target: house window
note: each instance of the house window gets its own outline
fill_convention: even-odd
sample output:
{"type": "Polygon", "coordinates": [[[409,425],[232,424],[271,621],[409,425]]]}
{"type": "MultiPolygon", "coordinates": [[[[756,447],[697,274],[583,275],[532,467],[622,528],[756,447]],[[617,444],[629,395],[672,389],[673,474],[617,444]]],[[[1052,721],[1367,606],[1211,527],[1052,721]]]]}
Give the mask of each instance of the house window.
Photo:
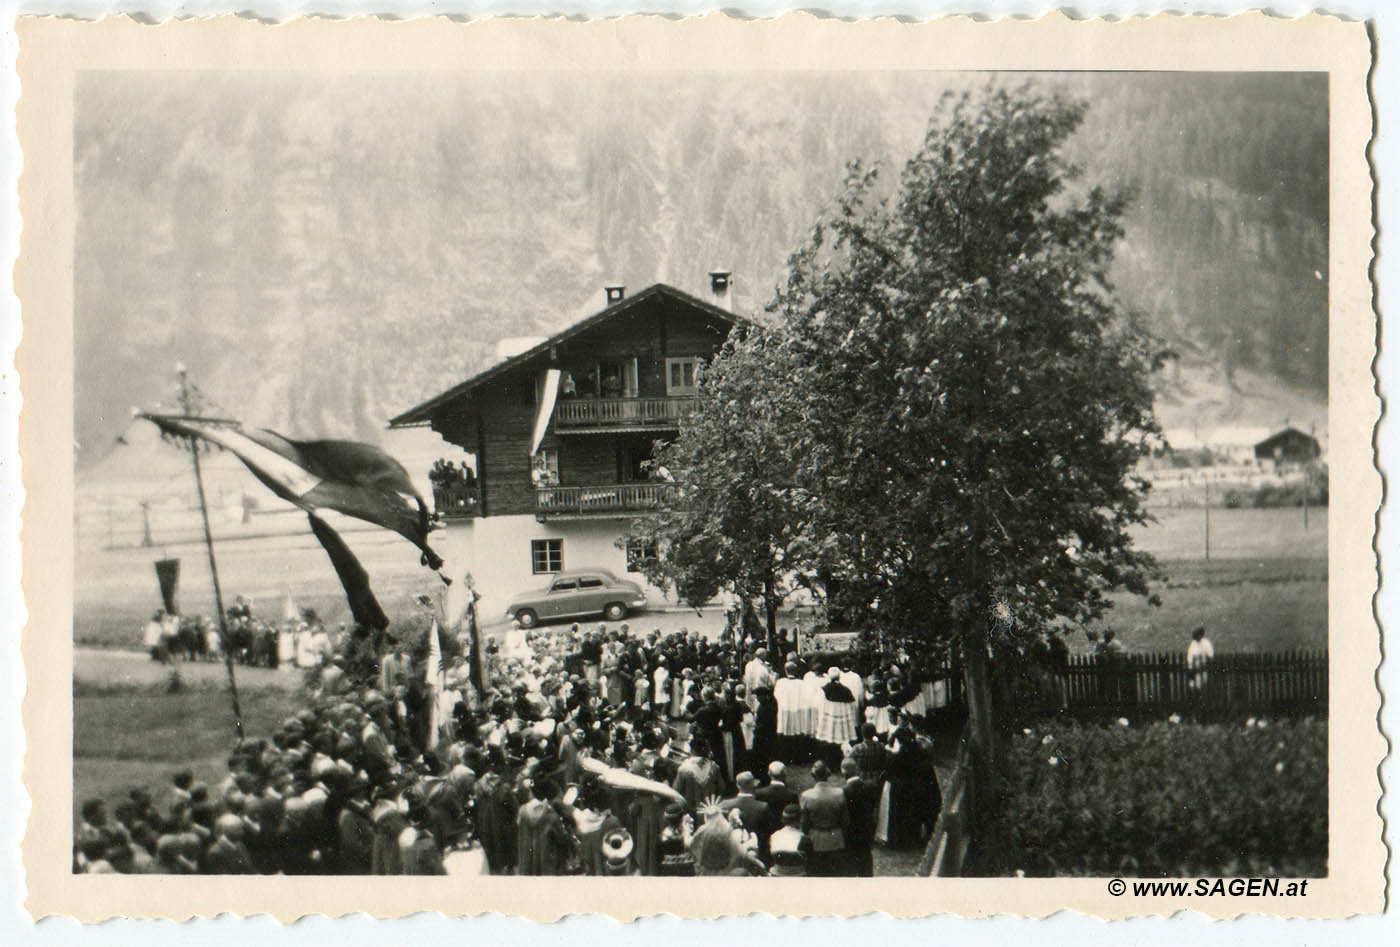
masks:
{"type": "Polygon", "coordinates": [[[531,479],[535,487],[550,487],[559,485],[559,451],[551,449],[542,449],[533,456],[531,462],[531,479]]]}
{"type": "Polygon", "coordinates": [[[629,539],[626,544],[627,572],[632,573],[642,572],[645,566],[654,565],[658,558],[658,550],[656,541],[648,541],[629,539]]]}
{"type": "Polygon", "coordinates": [[[695,357],[685,358],[667,358],[666,363],[666,387],[668,396],[685,395],[695,394],[697,388],[700,359],[695,357]]]}
{"type": "Polygon", "coordinates": [[[619,361],[598,362],[595,369],[597,397],[612,399],[619,398],[636,398],[639,394],[639,360],[635,357],[619,361]]]}
{"type": "Polygon", "coordinates": [[[555,573],[562,570],[562,539],[557,539],[531,540],[531,555],[532,573],[537,574],[555,573]]]}

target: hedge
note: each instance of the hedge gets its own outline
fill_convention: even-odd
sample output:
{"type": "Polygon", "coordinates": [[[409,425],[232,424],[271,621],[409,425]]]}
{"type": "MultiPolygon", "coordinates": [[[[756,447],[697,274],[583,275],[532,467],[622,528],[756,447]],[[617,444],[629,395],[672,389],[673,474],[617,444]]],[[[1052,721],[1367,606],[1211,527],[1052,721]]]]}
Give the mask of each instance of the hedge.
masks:
{"type": "Polygon", "coordinates": [[[979,820],[977,874],[1047,876],[1324,876],[1327,869],[1327,726],[1317,718],[1267,720],[1251,718],[1243,723],[1201,725],[1173,718],[1143,725],[1122,718],[1108,725],[1059,723],[1018,732],[999,774],[996,812],[979,820]]]}

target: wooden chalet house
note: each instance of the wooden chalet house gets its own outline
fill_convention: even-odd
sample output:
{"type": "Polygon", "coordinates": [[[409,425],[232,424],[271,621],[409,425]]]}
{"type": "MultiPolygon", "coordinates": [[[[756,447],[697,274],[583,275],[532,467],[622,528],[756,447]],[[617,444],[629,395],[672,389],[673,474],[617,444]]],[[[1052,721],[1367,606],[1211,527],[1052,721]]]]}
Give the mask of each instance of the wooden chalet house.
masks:
{"type": "MultiPolygon", "coordinates": [[[[676,436],[681,418],[694,408],[700,368],[722,345],[738,318],[729,310],[729,273],[711,273],[712,302],[661,283],[628,296],[620,285],[606,287],[607,305],[600,311],[502,361],[390,420],[390,428],[427,426],[474,458],[474,477],[434,487],[434,503],[446,526],[433,540],[456,574],[470,570],[482,599],[480,613],[493,619],[511,595],[548,584],[552,572],[597,566],[646,584],[636,570],[638,560],[656,550],[617,547],[633,516],[671,503],[677,486],[649,467],[655,442],[676,436]]],[[[658,603],[663,593],[649,587],[648,598],[658,603]]]]}

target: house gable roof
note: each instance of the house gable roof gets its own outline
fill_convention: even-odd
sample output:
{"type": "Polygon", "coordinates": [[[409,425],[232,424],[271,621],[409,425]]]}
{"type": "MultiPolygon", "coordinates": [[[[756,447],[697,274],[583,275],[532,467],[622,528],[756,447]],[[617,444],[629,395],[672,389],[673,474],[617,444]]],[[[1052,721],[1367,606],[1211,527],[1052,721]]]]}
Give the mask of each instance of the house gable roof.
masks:
{"type": "Polygon", "coordinates": [[[551,347],[616,317],[635,310],[650,300],[667,297],[730,324],[746,323],[750,320],[669,285],[658,283],[586,317],[520,353],[500,361],[466,380],[391,419],[389,423],[390,429],[428,423],[437,409],[506,373],[548,352],[551,347]]]}
{"type": "Polygon", "coordinates": [[[1319,445],[1317,438],[1295,427],[1290,425],[1262,440],[1256,443],[1256,450],[1267,450],[1288,440],[1300,440],[1311,443],[1315,448],[1319,445]]]}

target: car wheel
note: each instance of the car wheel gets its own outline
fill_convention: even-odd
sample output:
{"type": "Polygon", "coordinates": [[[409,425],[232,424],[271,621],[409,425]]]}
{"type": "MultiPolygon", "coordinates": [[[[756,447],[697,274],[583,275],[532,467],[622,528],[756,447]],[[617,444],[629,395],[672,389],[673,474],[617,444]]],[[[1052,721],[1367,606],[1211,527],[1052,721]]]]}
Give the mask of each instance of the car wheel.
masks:
{"type": "Polygon", "coordinates": [[[538,622],[538,617],[534,610],[528,609],[521,609],[515,616],[517,622],[521,627],[526,629],[534,627],[538,622]]]}
{"type": "Polygon", "coordinates": [[[607,605],[604,610],[604,615],[607,620],[612,621],[620,621],[626,617],[627,611],[626,606],[621,603],[615,602],[607,605]]]}

